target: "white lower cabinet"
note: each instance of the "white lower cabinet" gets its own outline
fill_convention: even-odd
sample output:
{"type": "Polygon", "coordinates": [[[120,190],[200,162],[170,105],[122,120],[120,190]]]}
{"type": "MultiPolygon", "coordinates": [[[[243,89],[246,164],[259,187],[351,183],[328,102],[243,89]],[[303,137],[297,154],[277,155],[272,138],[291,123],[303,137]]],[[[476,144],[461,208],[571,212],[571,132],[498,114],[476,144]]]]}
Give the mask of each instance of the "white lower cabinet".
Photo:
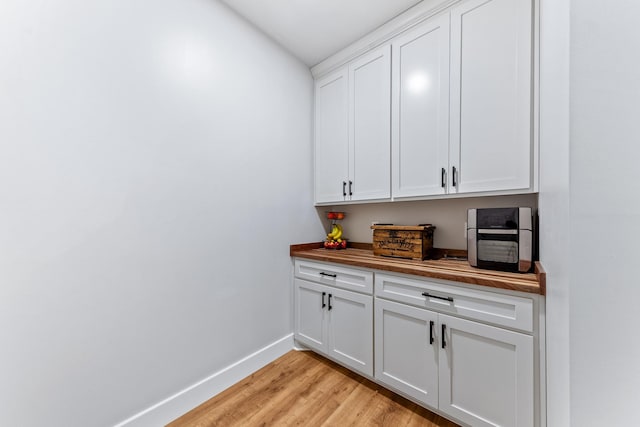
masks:
{"type": "Polygon", "coordinates": [[[295,283],[295,337],[297,341],[329,357],[358,372],[368,376],[373,376],[373,301],[372,295],[366,295],[296,278],[295,283]]]}
{"type": "Polygon", "coordinates": [[[327,323],[325,319],[326,307],[327,287],[295,278],[295,331],[296,339],[311,348],[321,351],[326,351],[327,347],[327,323]]]}
{"type": "Polygon", "coordinates": [[[449,282],[301,260],[295,260],[295,337],[298,342],[462,424],[471,426],[538,427],[545,425],[541,408],[544,375],[540,367],[540,347],[545,323],[540,323],[544,302],[541,296],[509,292],[484,290],[449,282]]]}
{"type": "MultiPolygon", "coordinates": [[[[487,319],[492,304],[496,315],[506,310],[515,312],[515,307],[524,305],[520,297],[451,287],[451,293],[441,284],[385,274],[375,274],[375,376],[376,380],[460,422],[474,426],[507,426],[530,427],[536,425],[535,409],[534,350],[534,336],[462,318],[453,314],[462,313],[467,316],[487,319]],[[461,309],[471,306],[470,301],[477,310],[461,309]],[[406,303],[408,296],[412,296],[411,305],[406,303]],[[496,302],[496,298],[502,299],[499,306],[496,302]],[[422,295],[420,301],[413,296],[422,295]]],[[[528,318],[533,315],[530,303],[528,318]]]]}
{"type": "Polygon", "coordinates": [[[375,303],[375,351],[376,359],[375,376],[377,380],[398,390],[434,408],[438,408],[438,341],[436,335],[436,326],[438,319],[438,314],[430,311],[376,298],[375,303]]]}
{"type": "Polygon", "coordinates": [[[441,411],[473,426],[515,426],[522,427],[534,425],[534,380],[533,337],[519,333],[439,313],[440,348],[439,353],[439,407],[441,411]]]}

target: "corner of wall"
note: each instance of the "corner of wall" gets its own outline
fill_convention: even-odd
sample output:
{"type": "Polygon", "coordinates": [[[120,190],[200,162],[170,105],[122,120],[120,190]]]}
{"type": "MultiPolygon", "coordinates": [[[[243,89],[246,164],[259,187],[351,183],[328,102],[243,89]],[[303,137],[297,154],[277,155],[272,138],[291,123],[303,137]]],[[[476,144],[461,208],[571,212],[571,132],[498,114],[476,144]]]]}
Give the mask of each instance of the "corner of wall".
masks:
{"type": "Polygon", "coordinates": [[[246,357],[152,406],[129,418],[119,423],[114,427],[131,427],[155,425],[165,425],[198,406],[229,387],[275,360],[294,348],[293,334],[289,334],[246,357]]]}

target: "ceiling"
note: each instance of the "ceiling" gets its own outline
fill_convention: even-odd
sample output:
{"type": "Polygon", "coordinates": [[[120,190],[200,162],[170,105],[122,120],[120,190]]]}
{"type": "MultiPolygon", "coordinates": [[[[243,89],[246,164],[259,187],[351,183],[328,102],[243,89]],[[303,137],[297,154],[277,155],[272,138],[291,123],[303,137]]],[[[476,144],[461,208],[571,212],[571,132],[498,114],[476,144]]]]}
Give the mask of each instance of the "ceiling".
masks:
{"type": "Polygon", "coordinates": [[[335,53],[421,1],[421,0],[249,0],[221,0],[250,22],[274,39],[310,67],[317,64],[329,56],[335,53]]]}

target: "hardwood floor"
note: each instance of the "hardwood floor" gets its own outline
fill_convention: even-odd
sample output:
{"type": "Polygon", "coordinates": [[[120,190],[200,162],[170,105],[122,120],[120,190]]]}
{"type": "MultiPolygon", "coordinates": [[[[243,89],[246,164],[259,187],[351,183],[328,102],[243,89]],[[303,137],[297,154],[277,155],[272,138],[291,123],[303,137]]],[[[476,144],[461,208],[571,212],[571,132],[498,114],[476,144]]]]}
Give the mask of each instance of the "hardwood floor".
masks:
{"type": "Polygon", "coordinates": [[[326,426],[453,427],[457,425],[324,358],[311,352],[291,351],[280,358],[169,424],[170,427],[241,426],[326,426]]]}

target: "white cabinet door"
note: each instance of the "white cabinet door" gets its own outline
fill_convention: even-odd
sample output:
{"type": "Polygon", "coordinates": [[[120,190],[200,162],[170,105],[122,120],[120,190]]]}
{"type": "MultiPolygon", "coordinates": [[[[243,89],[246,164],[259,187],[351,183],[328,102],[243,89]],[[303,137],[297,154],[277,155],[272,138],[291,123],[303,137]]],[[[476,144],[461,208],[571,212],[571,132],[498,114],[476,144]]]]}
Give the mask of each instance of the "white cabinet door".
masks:
{"type": "Polygon", "coordinates": [[[533,337],[527,335],[440,314],[440,332],[444,332],[440,348],[439,363],[439,409],[448,414],[464,422],[474,426],[509,426],[528,427],[534,425],[534,382],[533,337]]]}
{"type": "Polygon", "coordinates": [[[373,297],[296,278],[295,282],[295,328],[294,332],[296,340],[312,349],[330,357],[350,368],[365,375],[373,376],[373,297]]]}
{"type": "Polygon", "coordinates": [[[350,99],[350,154],[350,172],[348,197],[352,200],[390,199],[390,167],[391,75],[391,47],[388,45],[370,52],[349,65],[350,99]]]}
{"type": "Polygon", "coordinates": [[[299,279],[295,279],[295,335],[296,339],[313,349],[324,352],[327,346],[326,313],[326,306],[328,294],[328,287],[299,279]]]}
{"type": "Polygon", "coordinates": [[[446,172],[448,168],[449,126],[449,13],[430,20],[393,41],[392,89],[393,97],[392,121],[393,197],[397,198],[445,194],[446,172]]]}
{"type": "Polygon", "coordinates": [[[452,177],[449,181],[449,192],[467,193],[474,192],[525,189],[531,188],[531,165],[532,137],[531,132],[532,110],[531,98],[532,86],[532,0],[469,0],[451,9],[451,62],[450,157],[452,177]]]}
{"type": "Polygon", "coordinates": [[[346,200],[342,189],[346,189],[346,181],[348,181],[349,154],[348,103],[348,70],[346,67],[334,73],[316,81],[315,90],[315,196],[317,203],[341,201],[346,200]]]}
{"type": "Polygon", "coordinates": [[[438,408],[438,352],[440,340],[438,334],[438,315],[434,312],[380,299],[375,299],[375,353],[376,357],[375,376],[377,380],[410,396],[434,408],[438,408]]]}
{"type": "Polygon", "coordinates": [[[328,355],[347,366],[359,372],[373,377],[373,297],[331,287],[327,300],[329,321],[328,330],[328,355]]]}

